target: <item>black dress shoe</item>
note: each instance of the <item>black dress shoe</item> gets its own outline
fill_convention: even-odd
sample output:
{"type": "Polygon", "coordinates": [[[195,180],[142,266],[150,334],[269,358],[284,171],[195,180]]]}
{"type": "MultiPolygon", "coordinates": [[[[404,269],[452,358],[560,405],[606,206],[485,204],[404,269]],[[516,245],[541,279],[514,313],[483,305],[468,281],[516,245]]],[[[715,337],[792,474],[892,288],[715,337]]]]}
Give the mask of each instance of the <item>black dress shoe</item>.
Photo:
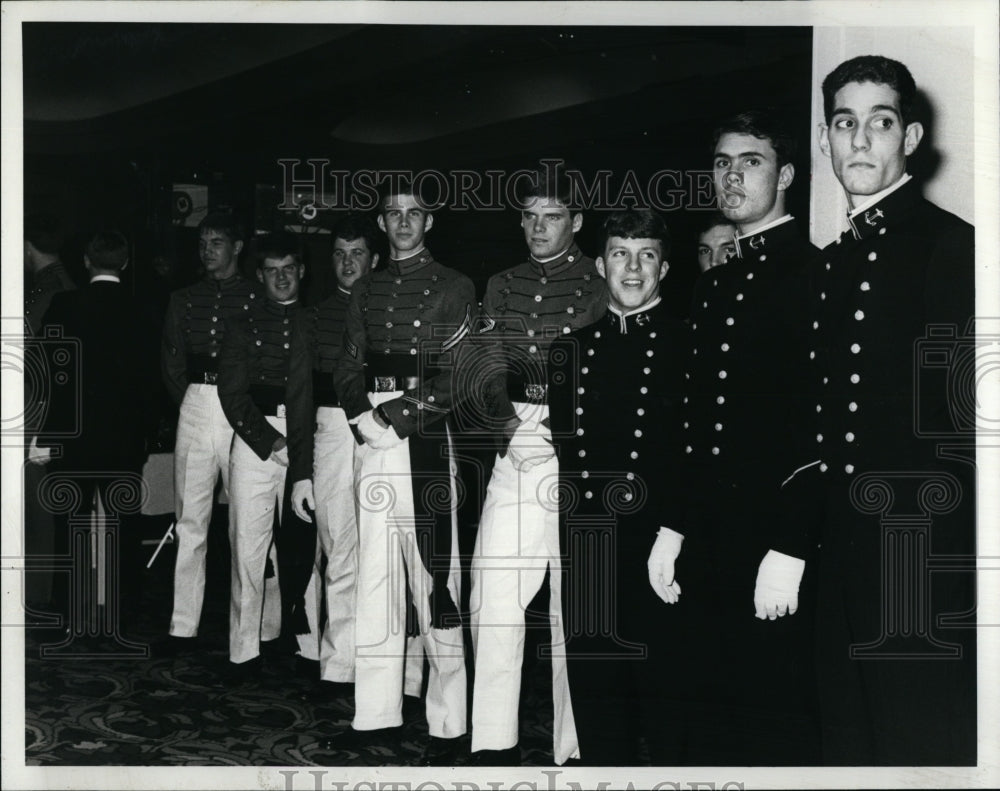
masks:
{"type": "Polygon", "coordinates": [[[354,752],[373,746],[383,746],[392,749],[398,749],[402,733],[402,727],[394,727],[361,731],[349,728],[339,733],[320,741],[321,749],[333,752],[349,751],[354,752]]]}
{"type": "Polygon", "coordinates": [[[521,766],[522,763],[520,749],[518,745],[512,747],[498,750],[482,750],[473,752],[470,764],[476,766],[521,766]]]}
{"type": "Polygon", "coordinates": [[[430,736],[417,763],[420,766],[455,766],[460,756],[460,738],[446,738],[430,736]]]}
{"type": "Polygon", "coordinates": [[[223,680],[229,684],[236,685],[241,685],[261,680],[261,676],[263,667],[263,661],[261,656],[257,656],[250,660],[240,663],[227,662],[227,666],[223,672],[223,680]]]}
{"type": "Polygon", "coordinates": [[[300,655],[296,655],[294,661],[294,674],[298,677],[310,680],[316,680],[320,678],[320,664],[318,660],[309,659],[300,655]]]}
{"type": "Polygon", "coordinates": [[[187,655],[195,652],[199,646],[199,642],[198,637],[181,637],[172,635],[168,635],[165,639],[157,643],[153,647],[153,656],[158,657],[172,658],[183,655],[187,655]]]}

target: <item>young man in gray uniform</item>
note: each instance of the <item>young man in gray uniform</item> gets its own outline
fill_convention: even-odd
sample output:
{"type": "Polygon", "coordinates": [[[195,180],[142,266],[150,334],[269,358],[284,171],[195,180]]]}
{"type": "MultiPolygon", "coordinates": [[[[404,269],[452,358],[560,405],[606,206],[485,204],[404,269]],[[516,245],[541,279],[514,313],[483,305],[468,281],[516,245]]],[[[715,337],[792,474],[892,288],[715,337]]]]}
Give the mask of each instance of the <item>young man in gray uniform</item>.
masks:
{"type": "MultiPolygon", "coordinates": [[[[553,652],[554,758],[559,765],[578,754],[562,644],[558,510],[553,498],[559,468],[549,426],[545,371],[549,347],[555,338],[600,319],[607,307],[605,284],[592,259],[583,255],[574,239],[584,220],[572,199],[570,182],[561,170],[539,172],[521,197],[520,222],[529,251],[528,261],[491,277],[482,302],[482,323],[488,328],[476,340],[493,350],[488,354],[499,366],[499,374],[488,379],[484,398],[491,422],[502,429],[505,438],[487,490],[472,563],[471,615],[475,663],[472,745],[475,760],[485,763],[520,763],[518,716],[525,637],[525,609],[548,577],[550,626],[553,652]]],[[[472,373],[462,372],[461,379],[476,379],[472,373]]],[[[488,374],[488,362],[480,369],[488,374]]]]}
{"type": "Polygon", "coordinates": [[[290,476],[293,481],[292,506],[299,518],[310,522],[315,513],[318,536],[315,570],[306,596],[312,636],[322,634],[320,639],[302,647],[302,656],[320,662],[320,677],[324,682],[345,683],[354,681],[355,625],[355,605],[357,574],[357,505],[354,486],[354,456],[357,442],[334,386],[334,373],[340,361],[347,310],[354,285],[377,267],[376,230],[373,221],[350,214],[335,228],[332,260],[337,283],[336,291],[320,304],[302,311],[293,338],[287,393],[290,476]],[[325,596],[327,621],[321,630],[317,621],[325,596]],[[326,557],[325,574],[320,573],[322,557],[326,557]]]}
{"type": "Polygon", "coordinates": [[[474,304],[474,286],[468,277],[435,261],[423,242],[435,219],[411,184],[394,184],[381,198],[378,225],[388,236],[390,255],[387,265],[355,284],[346,318],[343,353],[333,381],[348,418],[365,442],[355,450],[356,482],[359,492],[359,547],[355,687],[356,712],[351,730],[330,741],[333,748],[395,737],[401,724],[404,687],[406,587],[408,583],[430,667],[426,712],[430,737],[422,762],[453,764],[456,739],[466,732],[466,680],[461,628],[457,610],[459,577],[452,466],[447,431],[426,431],[424,414],[440,418],[447,408],[433,392],[419,397],[414,395],[427,380],[438,379],[451,363],[449,351],[467,334],[474,304]]]}
{"type": "Polygon", "coordinates": [[[174,574],[174,602],[166,651],[189,650],[198,634],[205,589],[207,540],[216,484],[221,473],[224,492],[229,493],[229,457],[234,432],[222,409],[217,390],[219,356],[225,336],[227,321],[248,312],[256,297],[252,285],[238,273],[238,259],[244,243],[244,232],[238,220],[229,212],[211,212],[199,224],[199,256],[205,272],[202,280],[171,294],[163,329],[161,352],[161,372],[170,396],[180,405],[174,462],[177,553],[174,574]]]}
{"type": "Polygon", "coordinates": [[[235,433],[230,461],[231,500],[229,526],[232,563],[229,640],[231,671],[236,679],[249,678],[258,670],[261,642],[276,639],[280,628],[280,595],[273,549],[275,513],[280,524],[288,458],[285,399],[293,326],[299,310],[299,284],[304,271],[295,240],[283,234],[275,234],[258,240],[257,275],[263,286],[263,299],[256,300],[247,312],[229,320],[219,367],[218,392],[222,408],[235,433]],[[263,617],[266,609],[279,612],[278,620],[263,617]],[[268,577],[267,567],[270,554],[273,573],[268,577]]]}

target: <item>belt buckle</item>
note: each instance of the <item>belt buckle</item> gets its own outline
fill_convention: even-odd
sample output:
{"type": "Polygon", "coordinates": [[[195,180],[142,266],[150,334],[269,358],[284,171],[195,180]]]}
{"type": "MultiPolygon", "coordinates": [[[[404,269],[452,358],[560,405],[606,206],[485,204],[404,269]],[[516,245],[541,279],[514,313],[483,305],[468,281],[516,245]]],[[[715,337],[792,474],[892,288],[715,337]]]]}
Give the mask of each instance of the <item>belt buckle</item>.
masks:
{"type": "Polygon", "coordinates": [[[217,372],[203,372],[203,384],[216,384],[218,376],[217,372]]]}
{"type": "Polygon", "coordinates": [[[391,392],[396,390],[396,378],[393,376],[375,376],[375,392],[391,392]]]}
{"type": "Polygon", "coordinates": [[[545,399],[547,391],[547,385],[535,383],[526,383],[524,387],[525,396],[528,401],[542,401],[545,399]]]}
{"type": "Polygon", "coordinates": [[[286,405],[282,403],[276,406],[275,415],[278,418],[286,418],[286,405]]]}

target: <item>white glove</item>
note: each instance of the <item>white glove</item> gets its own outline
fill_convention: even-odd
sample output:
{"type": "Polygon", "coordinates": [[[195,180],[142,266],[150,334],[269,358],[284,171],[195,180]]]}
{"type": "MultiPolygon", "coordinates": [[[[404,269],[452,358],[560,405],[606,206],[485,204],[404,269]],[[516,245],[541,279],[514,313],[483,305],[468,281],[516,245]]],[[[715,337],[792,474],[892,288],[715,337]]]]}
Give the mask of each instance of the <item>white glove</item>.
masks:
{"type": "Polygon", "coordinates": [[[683,536],[675,531],[665,527],[661,527],[651,551],[647,563],[649,582],[655,593],[666,603],[671,604],[678,602],[681,589],[674,577],[675,562],[680,553],[683,536]]]}
{"type": "Polygon", "coordinates": [[[37,444],[37,437],[33,437],[28,452],[28,461],[33,464],[40,465],[48,463],[51,459],[51,448],[47,447],[39,447],[37,444]]]}
{"type": "Polygon", "coordinates": [[[538,423],[524,422],[519,425],[511,439],[507,452],[513,465],[516,470],[526,470],[543,463],[555,456],[555,449],[551,440],[551,430],[547,427],[538,423]]]}
{"type": "Polygon", "coordinates": [[[754,594],[754,604],[757,618],[774,620],[786,614],[794,614],[798,607],[798,592],[806,561],[770,549],[759,565],[754,594]]]}
{"type": "Polygon", "coordinates": [[[291,496],[292,510],[298,518],[306,522],[312,522],[312,519],[306,510],[307,507],[315,512],[315,504],[312,480],[308,479],[294,482],[291,496]]]}
{"type": "Polygon", "coordinates": [[[381,426],[375,419],[373,409],[361,414],[357,422],[357,426],[358,430],[367,445],[376,448],[376,444],[388,430],[388,427],[381,426]]]}

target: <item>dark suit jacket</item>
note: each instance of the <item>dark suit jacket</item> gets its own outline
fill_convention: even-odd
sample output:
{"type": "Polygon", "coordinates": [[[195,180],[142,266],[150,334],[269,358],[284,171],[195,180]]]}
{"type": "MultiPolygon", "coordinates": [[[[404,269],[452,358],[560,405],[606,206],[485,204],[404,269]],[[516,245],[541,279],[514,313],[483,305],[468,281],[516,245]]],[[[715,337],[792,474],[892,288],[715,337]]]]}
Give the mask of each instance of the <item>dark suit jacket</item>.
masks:
{"type": "Polygon", "coordinates": [[[152,323],[120,283],[97,281],[80,290],[55,294],[43,322],[43,336],[61,336],[58,343],[45,342],[50,396],[44,413],[41,445],[62,445],[64,463],[72,470],[139,470],[145,458],[145,440],[155,428],[155,410],[151,408],[157,377],[157,345],[152,323]],[[74,359],[64,362],[67,351],[74,359]]]}

